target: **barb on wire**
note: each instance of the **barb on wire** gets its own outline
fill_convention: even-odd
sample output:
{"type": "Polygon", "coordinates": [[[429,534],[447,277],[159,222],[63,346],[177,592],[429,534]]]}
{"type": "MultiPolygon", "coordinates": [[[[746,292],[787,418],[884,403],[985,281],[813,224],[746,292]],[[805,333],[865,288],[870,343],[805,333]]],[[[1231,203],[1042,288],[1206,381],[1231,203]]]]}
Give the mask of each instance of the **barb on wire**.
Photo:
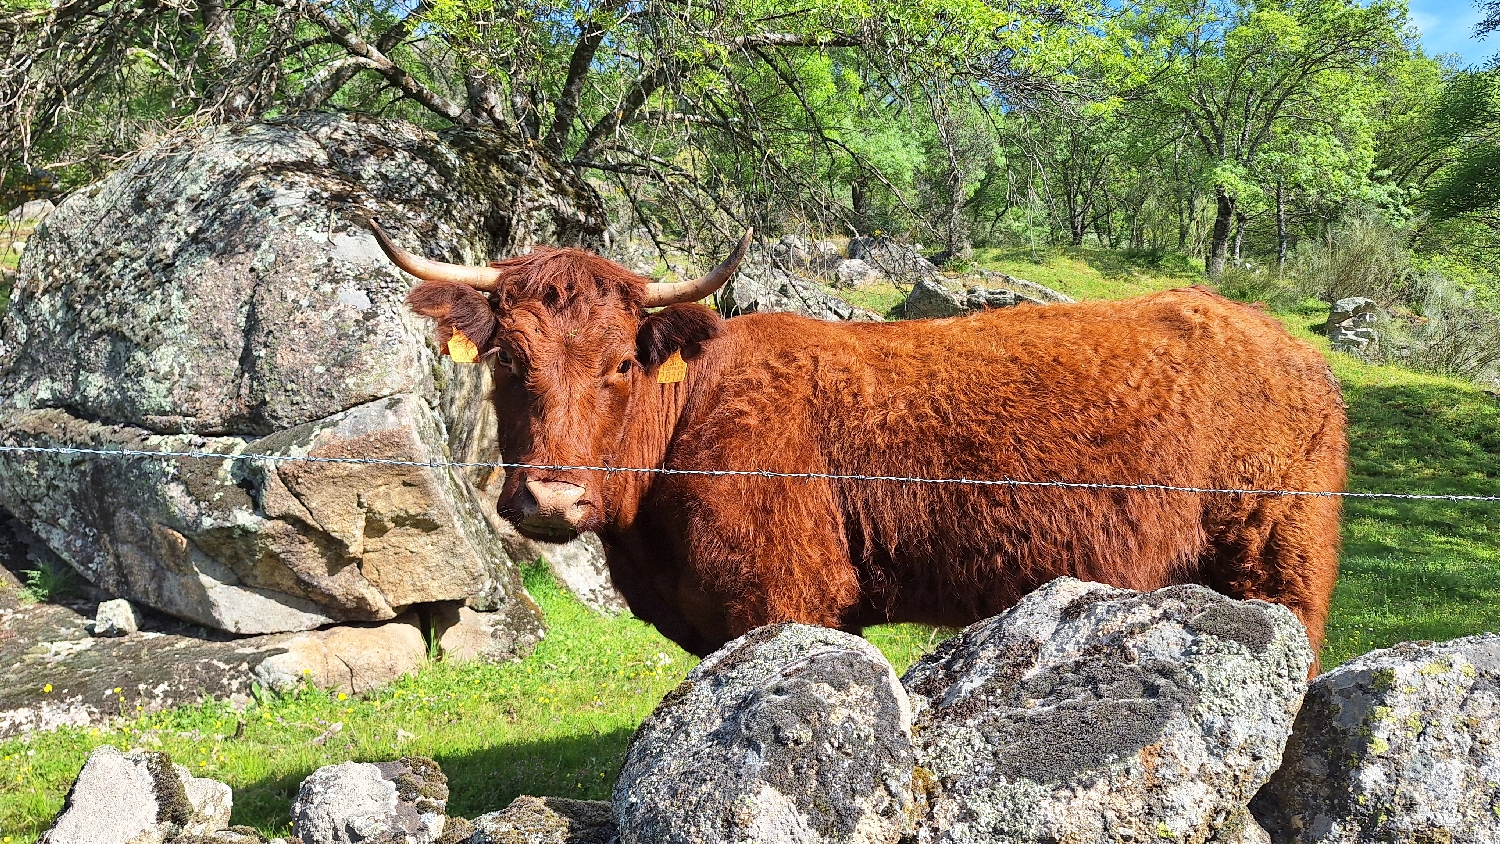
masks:
{"type": "Polygon", "coordinates": [[[28,446],[0,446],[0,454],[30,454],[167,459],[207,459],[225,461],[256,461],[375,465],[437,469],[452,468],[522,469],[560,471],[626,472],[668,475],[723,476],[745,476],[813,480],[844,480],[925,484],[1060,488],[1102,490],[1135,490],[1217,494],[1383,499],[1500,502],[1500,495],[1468,495],[1218,488],[1169,485],[1062,481],[1056,480],[1036,481],[1009,479],[942,478],[756,470],[679,469],[660,467],[580,466],[504,462],[421,461],[366,457],[327,457],[249,453],[232,453],[28,446]]]}

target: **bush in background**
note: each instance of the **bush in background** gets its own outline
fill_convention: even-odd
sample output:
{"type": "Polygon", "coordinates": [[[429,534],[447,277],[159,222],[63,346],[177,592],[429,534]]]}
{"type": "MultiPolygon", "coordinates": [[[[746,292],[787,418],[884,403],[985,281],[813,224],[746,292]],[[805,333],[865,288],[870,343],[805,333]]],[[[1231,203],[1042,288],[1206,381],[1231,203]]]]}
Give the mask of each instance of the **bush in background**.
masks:
{"type": "Polygon", "coordinates": [[[1254,304],[1263,304],[1269,309],[1275,311],[1291,311],[1297,309],[1307,297],[1298,289],[1267,272],[1241,267],[1226,267],[1215,285],[1221,295],[1237,301],[1254,304]]]}
{"type": "Polygon", "coordinates": [[[1482,383],[1492,381],[1500,375],[1500,313],[1486,306],[1472,290],[1461,289],[1437,273],[1430,273],[1420,281],[1423,292],[1419,317],[1405,322],[1393,319],[1383,335],[1378,354],[1387,361],[1421,370],[1460,377],[1482,383]]]}
{"type": "Polygon", "coordinates": [[[1322,240],[1299,244],[1288,264],[1286,275],[1294,289],[1329,303],[1355,296],[1367,297],[1388,308],[1404,305],[1416,305],[1421,300],[1420,283],[1407,242],[1407,235],[1374,210],[1363,210],[1353,214],[1331,228],[1322,240]]]}

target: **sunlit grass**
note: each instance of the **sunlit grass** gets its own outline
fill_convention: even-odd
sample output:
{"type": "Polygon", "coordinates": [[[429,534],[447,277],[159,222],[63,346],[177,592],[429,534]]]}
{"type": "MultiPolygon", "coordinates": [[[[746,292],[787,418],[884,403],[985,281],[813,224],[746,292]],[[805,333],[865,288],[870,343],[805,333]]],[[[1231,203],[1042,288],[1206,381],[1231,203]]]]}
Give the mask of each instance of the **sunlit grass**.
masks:
{"type": "Polygon", "coordinates": [[[900,308],[904,303],[907,291],[898,288],[887,280],[864,285],[856,289],[834,290],[836,294],[853,305],[881,315],[889,319],[899,319],[902,315],[900,308]]]}
{"type": "MultiPolygon", "coordinates": [[[[233,823],[253,825],[268,835],[286,835],[290,806],[301,780],[319,767],[348,760],[379,761],[416,753],[436,758],[451,780],[450,814],[469,817],[503,808],[520,793],[607,800],[632,732],[697,661],[637,619],[596,616],[560,588],[543,567],[527,568],[527,587],[546,612],[549,634],[526,661],[496,666],[430,664],[418,674],[365,698],[345,698],[310,689],[283,696],[264,695],[241,714],[223,703],[184,707],[126,722],[111,729],[64,729],[0,742],[0,829],[19,842],[32,842],[61,807],[64,795],[90,750],[101,744],[164,750],[195,773],[227,782],[235,789],[233,823]]],[[[900,671],[935,646],[942,636],[918,625],[872,628],[871,637],[900,671]]]]}
{"type": "Polygon", "coordinates": [[[1172,253],[1132,256],[1122,252],[1085,248],[1074,249],[1050,248],[1035,252],[1017,247],[976,249],[974,262],[980,266],[1040,284],[1079,299],[1118,299],[1203,282],[1202,266],[1183,256],[1172,253]]]}

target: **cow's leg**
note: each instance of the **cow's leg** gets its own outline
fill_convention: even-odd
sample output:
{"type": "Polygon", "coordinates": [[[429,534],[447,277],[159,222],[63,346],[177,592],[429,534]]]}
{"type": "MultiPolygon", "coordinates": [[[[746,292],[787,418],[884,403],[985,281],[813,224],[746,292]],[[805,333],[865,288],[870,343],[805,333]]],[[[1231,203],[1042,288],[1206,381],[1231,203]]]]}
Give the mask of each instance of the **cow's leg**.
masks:
{"type": "Polygon", "coordinates": [[[703,584],[725,602],[731,636],[739,636],[759,626],[788,621],[839,629],[847,612],[858,600],[860,591],[857,571],[851,562],[839,512],[825,482],[753,476],[720,480],[716,485],[703,484],[689,509],[688,555],[703,584]]]}
{"type": "Polygon", "coordinates": [[[1281,518],[1277,521],[1264,555],[1268,565],[1274,567],[1279,592],[1270,599],[1289,607],[1304,624],[1315,654],[1312,674],[1318,673],[1321,667],[1320,652],[1325,642],[1325,625],[1337,579],[1339,566],[1341,501],[1336,498],[1295,498],[1288,503],[1281,518]]]}
{"type": "Polygon", "coordinates": [[[1246,517],[1233,527],[1216,531],[1214,546],[1204,560],[1204,578],[1209,586],[1234,598],[1268,600],[1289,607],[1304,625],[1315,655],[1311,674],[1316,675],[1321,667],[1317,655],[1325,641],[1325,625],[1338,572],[1340,500],[1333,498],[1286,497],[1260,500],[1251,505],[1246,517]]]}

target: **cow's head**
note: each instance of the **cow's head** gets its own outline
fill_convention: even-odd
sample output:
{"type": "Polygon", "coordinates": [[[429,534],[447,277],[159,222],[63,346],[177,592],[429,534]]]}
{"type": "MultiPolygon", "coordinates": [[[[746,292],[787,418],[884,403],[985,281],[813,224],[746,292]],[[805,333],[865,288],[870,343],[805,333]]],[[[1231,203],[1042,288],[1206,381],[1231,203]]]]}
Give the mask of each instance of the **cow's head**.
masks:
{"type": "MultiPolygon", "coordinates": [[[[603,467],[613,465],[624,444],[632,390],[661,389],[653,373],[676,352],[690,360],[719,329],[719,316],[708,309],[691,303],[712,293],[733,275],[751,240],[749,230],[729,257],[702,280],[657,284],[591,252],[575,249],[538,248],[531,253],[482,267],[453,265],[418,257],[397,247],[376,223],[371,225],[379,243],[395,264],[423,281],[407,298],[414,311],[437,320],[437,344],[446,354],[456,333],[463,334],[481,361],[493,365],[503,460],[537,466],[603,467]],[[663,308],[648,316],[646,308],[663,308]]],[[[610,513],[600,472],[529,468],[509,471],[499,502],[499,513],[530,538],[556,541],[605,525],[610,513]]]]}

